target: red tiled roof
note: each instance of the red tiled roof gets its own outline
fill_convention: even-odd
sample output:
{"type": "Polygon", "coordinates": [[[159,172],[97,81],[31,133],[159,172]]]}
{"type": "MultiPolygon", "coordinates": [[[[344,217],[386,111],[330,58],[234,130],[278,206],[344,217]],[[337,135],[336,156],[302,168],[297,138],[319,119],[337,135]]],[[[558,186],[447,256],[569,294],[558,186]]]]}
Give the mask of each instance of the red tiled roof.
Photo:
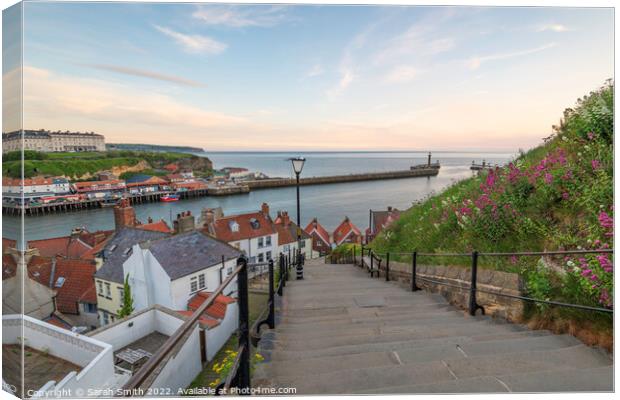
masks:
{"type": "MultiPolygon", "coordinates": [[[[219,319],[223,319],[226,313],[227,305],[236,302],[236,299],[228,296],[219,295],[211,306],[206,309],[205,314],[213,318],[219,319]]],[[[212,293],[203,291],[197,293],[189,300],[188,305],[188,311],[195,311],[203,302],[207,300],[212,293]]]]}
{"type": "Polygon", "coordinates": [[[69,183],[65,178],[55,177],[43,178],[45,177],[34,177],[32,178],[27,178],[22,181],[21,179],[17,178],[3,178],[2,182],[3,186],[23,186],[46,185],[50,185],[54,184],[54,179],[61,179],[65,181],[62,183],[69,183]]]}
{"type": "Polygon", "coordinates": [[[135,228],[145,230],[159,232],[167,233],[171,233],[172,231],[165,221],[164,220],[160,220],[160,221],[144,224],[135,226],[135,228]]]}
{"type": "Polygon", "coordinates": [[[79,182],[73,183],[77,191],[88,191],[106,189],[103,187],[108,185],[113,187],[120,186],[124,186],[126,181],[120,180],[103,180],[99,181],[95,181],[79,182]]]}
{"type": "Polygon", "coordinates": [[[108,230],[104,231],[102,230],[93,232],[89,232],[84,229],[80,234],[79,238],[85,243],[91,246],[95,246],[100,243],[106,241],[114,232],[114,230],[108,230]]]}
{"type": "Polygon", "coordinates": [[[41,256],[52,257],[59,255],[64,257],[75,258],[79,258],[93,247],[85,243],[80,238],[72,239],[69,235],[64,237],[60,237],[38,240],[33,240],[28,242],[28,247],[38,249],[41,256]]]}
{"type": "MultiPolygon", "coordinates": [[[[211,318],[203,314],[199,320],[200,323],[207,326],[210,329],[215,327],[219,325],[221,323],[217,319],[211,318]]],[[[176,311],[180,314],[188,317],[192,315],[194,311],[176,311]]]]}
{"type": "Polygon", "coordinates": [[[54,280],[51,287],[57,291],[56,302],[57,310],[63,313],[74,314],[78,314],[78,302],[82,301],[87,303],[96,304],[95,282],[93,276],[96,270],[94,263],[84,260],[57,259],[54,280]],[[55,287],[59,277],[63,277],[65,280],[61,287],[55,287]]]}
{"type": "Polygon", "coordinates": [[[175,171],[179,169],[179,167],[178,165],[174,163],[171,163],[164,166],[164,170],[165,169],[169,171],[175,171]]]}
{"type": "Polygon", "coordinates": [[[64,329],[71,330],[72,326],[67,322],[65,321],[53,314],[53,315],[46,319],[44,321],[50,324],[64,329]]]}
{"type": "Polygon", "coordinates": [[[350,221],[347,216],[343,221],[336,229],[333,234],[334,241],[337,245],[341,244],[343,240],[347,238],[350,233],[352,233],[358,236],[362,236],[360,230],[350,221]]]}
{"type": "MultiPolygon", "coordinates": [[[[297,225],[291,221],[289,216],[287,212],[279,212],[274,222],[274,226],[278,234],[278,245],[281,246],[286,244],[293,243],[297,241],[297,225]]],[[[306,239],[310,237],[306,232],[302,230],[301,235],[302,239],[306,239]]]]}
{"type": "Polygon", "coordinates": [[[152,185],[157,185],[169,183],[164,179],[160,178],[156,176],[151,176],[151,177],[142,181],[138,182],[127,183],[126,186],[129,187],[134,187],[152,185]]]}
{"type": "Polygon", "coordinates": [[[86,252],[82,254],[80,258],[84,260],[94,260],[96,255],[103,250],[106,245],[108,241],[107,238],[106,240],[99,243],[86,252]]]}
{"type": "Polygon", "coordinates": [[[315,217],[307,226],[307,227],[303,230],[310,235],[314,232],[316,232],[317,236],[321,239],[329,246],[330,244],[330,240],[328,231],[319,223],[318,222],[315,217]],[[315,224],[316,222],[316,226],[314,226],[315,224]]]}
{"type": "Polygon", "coordinates": [[[6,238],[2,238],[2,250],[3,254],[8,248],[15,248],[17,243],[16,240],[14,240],[6,238]]]}
{"type": "Polygon", "coordinates": [[[2,257],[2,279],[4,280],[9,278],[15,275],[16,265],[14,258],[11,255],[7,254],[3,254],[2,257]]]}
{"type": "Polygon", "coordinates": [[[210,229],[216,238],[226,242],[247,239],[274,234],[276,232],[270,217],[260,212],[249,213],[218,218],[209,229],[210,229]],[[250,221],[255,218],[259,225],[257,229],[252,228],[250,221]],[[231,226],[235,221],[238,225],[239,229],[233,233],[231,226]]]}
{"type": "Polygon", "coordinates": [[[178,189],[180,188],[184,188],[190,190],[204,189],[208,187],[205,183],[199,182],[177,182],[170,185],[173,187],[178,189]]]}

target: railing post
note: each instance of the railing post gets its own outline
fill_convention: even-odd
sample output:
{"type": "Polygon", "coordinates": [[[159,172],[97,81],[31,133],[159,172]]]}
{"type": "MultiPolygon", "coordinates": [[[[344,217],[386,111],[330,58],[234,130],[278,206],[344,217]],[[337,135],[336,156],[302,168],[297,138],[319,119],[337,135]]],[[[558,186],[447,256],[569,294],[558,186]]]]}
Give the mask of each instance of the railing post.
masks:
{"type": "Polygon", "coordinates": [[[303,280],[303,267],[301,254],[301,250],[297,248],[296,267],[296,276],[297,280],[303,280]]]}
{"type": "Polygon", "coordinates": [[[374,275],[374,263],[373,250],[371,249],[369,251],[370,265],[370,269],[371,279],[374,275]]]}
{"type": "Polygon", "coordinates": [[[278,291],[278,295],[281,296],[283,295],[283,290],[285,286],[286,280],[286,260],[285,256],[281,253],[280,255],[279,268],[279,274],[278,291]]]}
{"type": "Polygon", "coordinates": [[[386,252],[386,268],[385,275],[386,273],[385,280],[388,281],[389,281],[389,267],[390,257],[389,252],[386,252]]]}
{"type": "Polygon", "coordinates": [[[249,304],[247,258],[243,256],[238,259],[237,263],[242,266],[238,274],[237,279],[239,306],[239,347],[243,346],[243,351],[240,358],[239,375],[239,388],[249,390],[251,384],[250,379],[250,347],[249,304]]]}
{"type": "Polygon", "coordinates": [[[416,291],[420,290],[420,289],[417,285],[416,281],[417,269],[417,251],[412,252],[412,277],[411,290],[415,292],[416,291]]]}
{"type": "Polygon", "coordinates": [[[481,309],[483,316],[484,314],[484,308],[477,304],[476,297],[477,281],[478,251],[473,251],[472,254],[471,278],[470,287],[469,310],[469,315],[475,316],[477,309],[481,309]]]}
{"type": "MultiPolygon", "coordinates": [[[[275,280],[274,267],[274,263],[273,259],[269,259],[269,309],[268,324],[271,330],[275,328],[275,289],[274,284],[275,286],[274,278],[275,280]]],[[[280,281],[284,277],[280,274],[280,281]]]]}

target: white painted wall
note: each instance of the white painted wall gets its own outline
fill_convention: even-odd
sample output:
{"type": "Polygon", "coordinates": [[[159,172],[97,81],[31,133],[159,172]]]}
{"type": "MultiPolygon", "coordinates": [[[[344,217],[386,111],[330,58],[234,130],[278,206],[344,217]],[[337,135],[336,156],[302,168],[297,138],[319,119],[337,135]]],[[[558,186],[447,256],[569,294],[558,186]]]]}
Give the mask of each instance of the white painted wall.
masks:
{"type": "Polygon", "coordinates": [[[206,342],[207,358],[210,362],[217,353],[228,340],[233,333],[238,329],[238,320],[239,316],[238,303],[227,304],[227,309],[225,317],[220,321],[220,325],[206,331],[206,342]]]}
{"type": "Polygon", "coordinates": [[[176,308],[171,287],[171,280],[161,265],[148,249],[143,249],[138,245],[134,245],[132,249],[132,253],[123,265],[123,276],[129,275],[129,282],[134,300],[135,311],[139,311],[147,308],[155,304],[159,304],[172,309],[184,310],[186,308],[176,308]]]}
{"type": "MultiPolygon", "coordinates": [[[[77,397],[86,397],[86,389],[99,389],[107,387],[114,381],[113,354],[112,346],[97,339],[75,333],[55,326],[28,316],[14,315],[3,315],[3,344],[17,344],[22,336],[22,320],[25,345],[73,363],[82,367],[80,371],[71,372],[59,382],[50,381],[43,387],[47,390],[69,390],[75,395],[79,389],[85,395],[77,397]]],[[[37,395],[45,395],[45,393],[37,393],[37,395]]],[[[58,396],[51,394],[52,398],[58,396]]]]}
{"type": "MultiPolygon", "coordinates": [[[[290,248],[291,256],[297,251],[298,246],[298,242],[294,240],[294,242],[284,245],[278,247],[278,254],[281,253],[288,255],[288,248],[290,248]]],[[[308,238],[303,240],[305,244],[301,251],[305,254],[306,259],[313,258],[312,243],[312,238],[308,238]]]]}
{"type": "MultiPolygon", "coordinates": [[[[214,292],[220,285],[221,282],[227,278],[229,270],[231,273],[236,267],[236,259],[232,259],[224,262],[224,269],[221,273],[221,281],[220,280],[220,271],[222,268],[222,264],[217,264],[186,276],[182,277],[171,282],[171,289],[172,306],[167,306],[175,310],[187,310],[188,301],[199,291],[205,291],[214,292]],[[198,291],[191,292],[191,283],[192,277],[196,277],[196,281],[199,282],[198,277],[201,273],[205,275],[205,287],[201,289],[198,285],[198,291]]],[[[223,294],[236,293],[237,289],[236,277],[225,289],[223,294]]]]}

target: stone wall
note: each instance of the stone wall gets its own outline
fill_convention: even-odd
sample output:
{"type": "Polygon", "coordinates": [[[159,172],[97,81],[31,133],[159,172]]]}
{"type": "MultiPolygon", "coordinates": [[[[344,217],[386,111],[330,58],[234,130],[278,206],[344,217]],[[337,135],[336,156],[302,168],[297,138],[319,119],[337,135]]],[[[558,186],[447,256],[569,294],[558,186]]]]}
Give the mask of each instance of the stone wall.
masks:
{"type": "MultiPolygon", "coordinates": [[[[471,268],[458,266],[422,265],[417,264],[417,286],[429,291],[442,294],[450,303],[468,311],[469,303],[469,290],[471,274],[471,268]],[[424,278],[458,287],[452,287],[424,281],[424,278]]],[[[512,295],[521,295],[522,281],[518,274],[478,268],[477,289],[512,295]]],[[[479,292],[477,292],[477,303],[483,306],[486,314],[507,319],[514,322],[518,322],[522,319],[524,306],[521,300],[479,292]]],[[[408,263],[397,262],[391,261],[389,265],[389,277],[391,281],[397,281],[410,288],[412,265],[408,263]]],[[[380,279],[385,279],[385,259],[381,264],[380,279]]]]}

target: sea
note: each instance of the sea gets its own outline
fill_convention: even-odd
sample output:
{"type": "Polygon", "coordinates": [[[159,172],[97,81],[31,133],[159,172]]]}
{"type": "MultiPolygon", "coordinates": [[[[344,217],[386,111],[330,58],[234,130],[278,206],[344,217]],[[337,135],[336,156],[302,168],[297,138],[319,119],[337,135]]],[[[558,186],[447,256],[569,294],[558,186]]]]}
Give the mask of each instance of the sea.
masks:
{"type": "MultiPolygon", "coordinates": [[[[332,231],[347,216],[362,230],[368,227],[370,210],[383,210],[390,206],[403,210],[411,207],[413,203],[441,191],[450,185],[476,174],[469,169],[473,161],[504,165],[516,157],[517,153],[449,152],[432,152],[432,162],[439,161],[441,166],[438,176],[361,182],[353,182],[311,186],[302,186],[300,190],[302,227],[306,226],[315,216],[326,229],[332,231]]],[[[427,163],[428,152],[208,152],[194,154],[208,157],[217,169],[225,167],[243,167],[255,172],[261,172],[271,177],[295,177],[289,158],[300,156],[306,158],[301,177],[326,176],[409,169],[413,165],[427,163]]],[[[297,220],[295,187],[256,190],[250,193],[219,197],[202,197],[171,203],[151,203],[134,206],[138,219],[144,222],[150,217],[154,220],[163,219],[170,224],[178,213],[189,210],[198,217],[204,207],[221,207],[226,215],[248,212],[260,209],[262,202],[268,203],[273,217],[280,210],[287,210],[293,221],[297,220]]],[[[114,229],[113,210],[108,208],[38,216],[24,217],[25,241],[68,235],[74,227],[83,227],[90,231],[114,229]]],[[[4,216],[2,221],[3,237],[17,240],[20,230],[20,217],[4,216]]]]}

